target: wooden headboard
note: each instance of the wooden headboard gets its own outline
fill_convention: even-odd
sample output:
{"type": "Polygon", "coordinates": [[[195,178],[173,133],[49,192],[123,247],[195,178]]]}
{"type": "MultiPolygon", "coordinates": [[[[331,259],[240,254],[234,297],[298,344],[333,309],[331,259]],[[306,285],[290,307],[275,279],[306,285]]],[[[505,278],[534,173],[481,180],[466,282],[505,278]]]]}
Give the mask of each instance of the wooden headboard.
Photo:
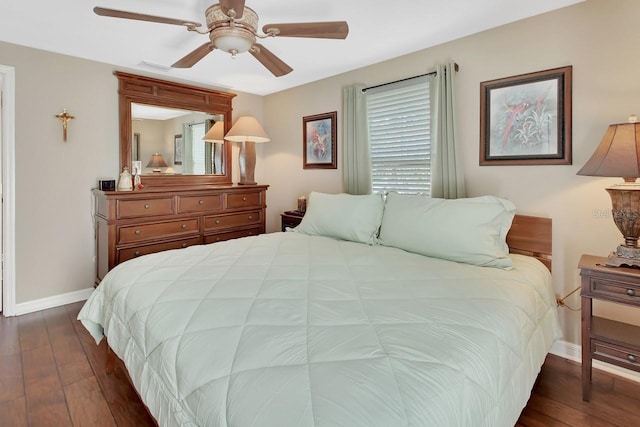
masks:
{"type": "Polygon", "coordinates": [[[552,248],[552,220],[548,218],[520,215],[515,215],[511,228],[506,239],[508,245],[511,253],[528,255],[534,257],[542,262],[551,272],[552,248]]]}

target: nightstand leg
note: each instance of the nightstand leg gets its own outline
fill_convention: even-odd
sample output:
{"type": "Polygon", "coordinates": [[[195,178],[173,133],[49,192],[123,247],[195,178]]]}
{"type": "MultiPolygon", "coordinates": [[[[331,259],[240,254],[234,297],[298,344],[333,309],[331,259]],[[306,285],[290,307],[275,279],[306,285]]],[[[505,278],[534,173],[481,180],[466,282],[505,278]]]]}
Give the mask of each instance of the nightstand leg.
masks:
{"type": "Polygon", "coordinates": [[[592,377],[592,363],[590,339],[591,327],[592,305],[592,299],[584,296],[581,299],[582,331],[582,399],[585,401],[589,401],[590,397],[592,377]]]}

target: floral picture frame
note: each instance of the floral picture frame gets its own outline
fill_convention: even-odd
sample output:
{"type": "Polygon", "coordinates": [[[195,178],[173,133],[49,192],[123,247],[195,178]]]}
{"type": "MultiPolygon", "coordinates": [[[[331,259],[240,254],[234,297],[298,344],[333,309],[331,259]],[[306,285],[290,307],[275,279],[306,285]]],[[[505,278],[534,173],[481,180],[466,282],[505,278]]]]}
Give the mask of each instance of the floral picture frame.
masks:
{"type": "Polygon", "coordinates": [[[572,129],[572,102],[571,98],[572,84],[572,66],[567,66],[483,82],[480,85],[480,165],[570,165],[572,161],[571,143],[572,129]]]}
{"type": "Polygon", "coordinates": [[[332,112],[303,117],[303,169],[337,169],[337,111],[332,112]]]}

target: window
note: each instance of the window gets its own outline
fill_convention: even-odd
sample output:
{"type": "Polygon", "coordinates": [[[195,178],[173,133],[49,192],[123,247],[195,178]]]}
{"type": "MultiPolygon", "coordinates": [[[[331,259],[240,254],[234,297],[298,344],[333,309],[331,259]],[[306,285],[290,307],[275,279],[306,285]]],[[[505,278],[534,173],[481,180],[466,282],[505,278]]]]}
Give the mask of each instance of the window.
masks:
{"type": "Polygon", "coordinates": [[[193,169],[192,174],[205,174],[205,143],[202,139],[205,134],[205,124],[203,123],[192,124],[192,139],[191,143],[192,145],[192,149],[191,153],[193,169]]]}
{"type": "Polygon", "coordinates": [[[430,123],[430,93],[428,75],[373,88],[366,91],[371,151],[372,175],[372,192],[396,191],[405,194],[430,193],[430,123]]]}

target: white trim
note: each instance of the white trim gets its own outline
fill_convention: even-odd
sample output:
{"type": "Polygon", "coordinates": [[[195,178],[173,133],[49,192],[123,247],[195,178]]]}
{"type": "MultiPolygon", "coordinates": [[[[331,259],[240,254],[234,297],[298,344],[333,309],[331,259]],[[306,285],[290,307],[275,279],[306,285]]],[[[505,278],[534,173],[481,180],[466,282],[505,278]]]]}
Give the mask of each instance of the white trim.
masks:
{"type": "MultiPolygon", "coordinates": [[[[560,340],[555,342],[551,348],[550,353],[581,364],[582,357],[581,356],[581,346],[576,344],[560,340]]],[[[593,360],[593,368],[601,370],[614,375],[619,376],[632,381],[640,382],[640,373],[596,360],[593,360]]]]}
{"type": "Polygon", "coordinates": [[[53,296],[18,304],[16,303],[14,315],[21,315],[60,306],[86,300],[95,289],[92,287],[85,289],[64,294],[53,296]]]}
{"type": "Polygon", "coordinates": [[[2,135],[2,186],[3,190],[2,217],[3,234],[2,239],[3,254],[2,283],[2,291],[3,295],[2,302],[2,316],[15,316],[15,271],[16,267],[15,260],[15,67],[0,65],[0,73],[3,77],[2,98],[2,127],[0,131],[2,135]]]}

